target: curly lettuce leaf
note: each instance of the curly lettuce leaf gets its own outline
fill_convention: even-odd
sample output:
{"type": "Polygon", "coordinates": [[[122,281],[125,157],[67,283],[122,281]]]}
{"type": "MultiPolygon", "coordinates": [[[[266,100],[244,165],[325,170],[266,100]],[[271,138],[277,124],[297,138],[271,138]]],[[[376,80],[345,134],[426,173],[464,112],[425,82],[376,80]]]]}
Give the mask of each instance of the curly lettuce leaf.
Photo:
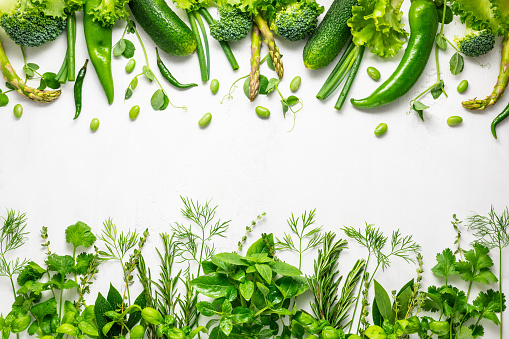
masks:
{"type": "Polygon", "coordinates": [[[282,0],[278,1],[264,0],[225,0],[225,2],[237,7],[244,12],[248,12],[254,15],[260,13],[264,13],[269,18],[279,4],[279,3],[283,3],[282,0]]]}
{"type": "Polygon", "coordinates": [[[470,27],[476,30],[489,29],[494,33],[501,36],[509,35],[509,1],[505,0],[454,0],[453,6],[453,10],[455,14],[459,15],[462,23],[468,22],[470,27]]]}
{"type": "Polygon", "coordinates": [[[179,8],[186,11],[192,11],[197,10],[201,8],[205,8],[211,6],[212,2],[211,0],[174,0],[174,2],[177,6],[179,8]]]}
{"type": "Polygon", "coordinates": [[[88,14],[92,15],[92,20],[95,21],[100,22],[102,26],[107,27],[112,27],[116,21],[121,19],[125,20],[129,17],[129,12],[126,7],[129,0],[94,0],[95,6],[92,6],[88,12],[88,14]]]}
{"type": "Polygon", "coordinates": [[[404,25],[400,22],[403,14],[399,9],[399,6],[394,7],[390,0],[359,0],[358,5],[353,7],[352,12],[352,16],[347,23],[351,30],[353,37],[353,42],[358,46],[364,45],[372,47],[371,52],[381,57],[392,57],[400,50],[405,40],[399,39],[409,34],[403,29],[404,25]]]}

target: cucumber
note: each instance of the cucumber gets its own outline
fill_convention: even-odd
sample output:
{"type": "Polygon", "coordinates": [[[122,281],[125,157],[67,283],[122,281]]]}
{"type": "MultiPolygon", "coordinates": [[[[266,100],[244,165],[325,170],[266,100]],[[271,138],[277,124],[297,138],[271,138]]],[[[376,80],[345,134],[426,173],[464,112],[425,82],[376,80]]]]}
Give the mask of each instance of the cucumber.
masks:
{"type": "Polygon", "coordinates": [[[164,0],[130,0],[129,5],[130,9],[136,20],[139,24],[160,49],[171,55],[178,56],[186,56],[191,54],[196,50],[197,44],[196,40],[191,30],[175,13],[166,3],[164,0]]]}
{"type": "Polygon", "coordinates": [[[323,19],[312,35],[311,35],[306,44],[303,51],[303,58],[305,67],[309,69],[318,69],[326,66],[335,59],[346,43],[351,36],[350,29],[347,25],[347,20],[352,17],[352,7],[357,5],[357,0],[334,0],[323,19]]]}

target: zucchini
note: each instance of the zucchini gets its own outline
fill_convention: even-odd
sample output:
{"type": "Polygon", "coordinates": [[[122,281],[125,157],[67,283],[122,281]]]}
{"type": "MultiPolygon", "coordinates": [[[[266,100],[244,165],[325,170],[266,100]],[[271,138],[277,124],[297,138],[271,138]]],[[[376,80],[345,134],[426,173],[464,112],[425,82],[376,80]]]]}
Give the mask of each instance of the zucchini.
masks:
{"type": "Polygon", "coordinates": [[[323,19],[308,40],[303,51],[303,55],[304,65],[309,69],[318,69],[326,66],[335,59],[351,36],[350,29],[347,25],[347,20],[352,17],[352,7],[357,5],[357,0],[334,0],[323,19]]]}
{"type": "Polygon", "coordinates": [[[196,50],[197,44],[196,40],[191,30],[175,13],[167,4],[164,0],[130,0],[129,5],[130,9],[136,20],[139,24],[160,49],[171,55],[178,56],[186,56],[191,54],[196,50]]]}

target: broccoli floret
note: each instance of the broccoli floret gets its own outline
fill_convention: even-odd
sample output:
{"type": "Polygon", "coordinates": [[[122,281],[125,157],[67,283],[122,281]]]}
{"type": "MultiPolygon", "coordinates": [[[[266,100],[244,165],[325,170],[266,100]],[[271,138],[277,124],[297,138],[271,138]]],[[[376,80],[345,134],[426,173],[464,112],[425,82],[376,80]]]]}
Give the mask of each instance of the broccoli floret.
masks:
{"type": "Polygon", "coordinates": [[[24,0],[17,6],[13,12],[7,13],[0,17],[0,25],[11,39],[17,44],[21,46],[37,47],[45,43],[56,39],[63,31],[66,27],[66,21],[65,17],[46,15],[42,8],[37,8],[28,3],[24,0]]]}
{"type": "Polygon", "coordinates": [[[297,41],[305,38],[313,33],[317,25],[317,18],[324,11],[324,7],[314,1],[308,0],[304,0],[291,3],[277,11],[271,21],[271,29],[278,34],[278,35],[291,41],[297,41]]]}
{"type": "Polygon", "coordinates": [[[235,41],[244,39],[251,29],[253,23],[251,14],[247,12],[242,12],[238,7],[225,3],[224,4],[218,3],[218,7],[220,16],[220,20],[215,20],[210,26],[210,33],[217,41],[235,41]]]}
{"type": "Polygon", "coordinates": [[[485,54],[489,52],[494,48],[495,42],[495,36],[489,29],[485,29],[478,31],[467,28],[467,32],[464,36],[460,38],[456,36],[455,41],[459,48],[462,53],[470,57],[477,57],[481,55],[485,54]]]}

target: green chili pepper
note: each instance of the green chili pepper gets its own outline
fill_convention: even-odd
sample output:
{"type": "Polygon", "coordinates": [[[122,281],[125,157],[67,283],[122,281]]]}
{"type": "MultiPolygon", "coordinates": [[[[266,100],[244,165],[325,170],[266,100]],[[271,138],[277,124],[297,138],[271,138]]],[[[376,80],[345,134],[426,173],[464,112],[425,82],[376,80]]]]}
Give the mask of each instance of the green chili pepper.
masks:
{"type": "Polygon", "coordinates": [[[100,0],[87,0],[85,3],[83,23],[86,43],[91,62],[96,72],[107,98],[109,104],[112,104],[114,99],[114,89],[112,72],[111,67],[112,43],[112,27],[103,27],[101,23],[93,20],[93,16],[89,12],[100,3],[100,0]]]}
{"type": "Polygon", "coordinates": [[[82,87],[85,75],[86,75],[87,65],[89,60],[87,58],[85,62],[85,63],[78,73],[74,86],[74,97],[76,110],[75,115],[73,119],[77,119],[79,116],[81,111],[82,105],[82,87]]]}
{"type": "Polygon", "coordinates": [[[496,128],[496,127],[498,124],[509,116],[509,103],[504,110],[494,119],[491,125],[491,130],[493,135],[495,139],[497,139],[496,128]]]}
{"type": "Polygon", "coordinates": [[[161,74],[169,83],[178,88],[183,89],[193,87],[198,85],[196,83],[184,84],[180,83],[170,72],[164,64],[160,58],[157,47],[156,46],[157,65],[159,69],[161,74]]]}
{"type": "Polygon", "coordinates": [[[410,38],[409,36],[408,45],[402,59],[395,72],[379,87],[367,98],[357,100],[352,98],[351,102],[354,106],[362,108],[375,108],[390,103],[395,100],[406,94],[417,81],[423,72],[425,68],[433,47],[436,33],[438,26],[438,16],[434,3],[426,0],[417,0],[412,2],[409,12],[410,38]]]}

